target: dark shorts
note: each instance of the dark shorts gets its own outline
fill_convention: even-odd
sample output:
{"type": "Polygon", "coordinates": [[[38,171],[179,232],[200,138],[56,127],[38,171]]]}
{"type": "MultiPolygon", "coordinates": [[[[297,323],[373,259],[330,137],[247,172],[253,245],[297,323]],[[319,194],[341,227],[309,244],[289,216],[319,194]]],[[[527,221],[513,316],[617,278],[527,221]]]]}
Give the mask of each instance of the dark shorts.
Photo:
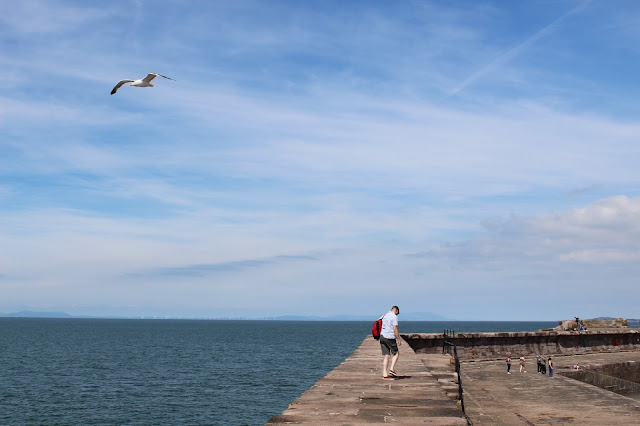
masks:
{"type": "Polygon", "coordinates": [[[396,354],[398,352],[398,348],[397,344],[396,339],[387,339],[383,336],[381,334],[380,339],[380,343],[383,356],[384,355],[396,354]]]}

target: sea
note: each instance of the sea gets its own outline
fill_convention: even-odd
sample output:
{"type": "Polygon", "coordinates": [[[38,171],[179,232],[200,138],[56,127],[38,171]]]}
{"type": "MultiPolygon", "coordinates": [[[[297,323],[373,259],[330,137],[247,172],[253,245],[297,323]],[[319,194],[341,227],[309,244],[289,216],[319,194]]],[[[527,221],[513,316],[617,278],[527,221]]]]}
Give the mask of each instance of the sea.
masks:
{"type": "MultiPolygon", "coordinates": [[[[93,424],[118,425],[264,425],[271,417],[284,411],[290,403],[349,356],[371,332],[371,322],[345,321],[267,321],[189,320],[0,318],[0,425],[42,424],[89,425],[93,424]]],[[[459,332],[535,331],[557,325],[555,321],[529,322],[399,321],[400,333],[442,333],[445,328],[459,332]]]]}

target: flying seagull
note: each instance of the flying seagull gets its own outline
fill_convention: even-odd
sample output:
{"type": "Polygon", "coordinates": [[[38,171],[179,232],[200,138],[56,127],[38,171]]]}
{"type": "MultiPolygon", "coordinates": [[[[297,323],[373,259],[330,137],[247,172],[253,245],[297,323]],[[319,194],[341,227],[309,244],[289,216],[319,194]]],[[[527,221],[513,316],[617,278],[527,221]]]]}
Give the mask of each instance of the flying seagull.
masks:
{"type": "Polygon", "coordinates": [[[160,74],[154,73],[148,73],[147,76],[142,79],[134,80],[120,80],[116,85],[111,92],[111,96],[115,94],[119,88],[127,83],[131,86],[138,87],[152,87],[155,85],[150,82],[158,76],[171,80],[176,81],[169,77],[160,74]]]}

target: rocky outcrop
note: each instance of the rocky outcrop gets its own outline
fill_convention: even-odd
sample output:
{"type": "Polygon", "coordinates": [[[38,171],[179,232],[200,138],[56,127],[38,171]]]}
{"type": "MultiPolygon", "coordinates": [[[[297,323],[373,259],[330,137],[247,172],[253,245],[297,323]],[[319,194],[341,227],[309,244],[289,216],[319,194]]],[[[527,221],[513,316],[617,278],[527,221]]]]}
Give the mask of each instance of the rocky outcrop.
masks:
{"type": "Polygon", "coordinates": [[[573,320],[560,321],[558,326],[557,326],[552,330],[561,331],[578,331],[594,329],[627,328],[628,324],[627,320],[623,318],[611,319],[593,319],[583,320],[577,318],[573,320]]]}

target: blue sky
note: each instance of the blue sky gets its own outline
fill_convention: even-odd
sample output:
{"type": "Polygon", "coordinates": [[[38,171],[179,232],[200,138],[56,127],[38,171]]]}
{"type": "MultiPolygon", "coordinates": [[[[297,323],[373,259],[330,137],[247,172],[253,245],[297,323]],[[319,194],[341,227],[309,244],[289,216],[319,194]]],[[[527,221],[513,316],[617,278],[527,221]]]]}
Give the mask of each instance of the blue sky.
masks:
{"type": "Polygon", "coordinates": [[[0,312],[60,309],[72,314],[213,316],[330,315],[377,315],[396,303],[405,312],[429,312],[453,319],[504,320],[549,320],[606,315],[638,317],[640,262],[640,3],[633,1],[401,1],[127,1],[28,1],[0,3],[0,312]],[[118,80],[140,78],[152,71],[177,80],[156,79],[154,88],[122,87],[115,96],[108,95],[118,80]]]}

